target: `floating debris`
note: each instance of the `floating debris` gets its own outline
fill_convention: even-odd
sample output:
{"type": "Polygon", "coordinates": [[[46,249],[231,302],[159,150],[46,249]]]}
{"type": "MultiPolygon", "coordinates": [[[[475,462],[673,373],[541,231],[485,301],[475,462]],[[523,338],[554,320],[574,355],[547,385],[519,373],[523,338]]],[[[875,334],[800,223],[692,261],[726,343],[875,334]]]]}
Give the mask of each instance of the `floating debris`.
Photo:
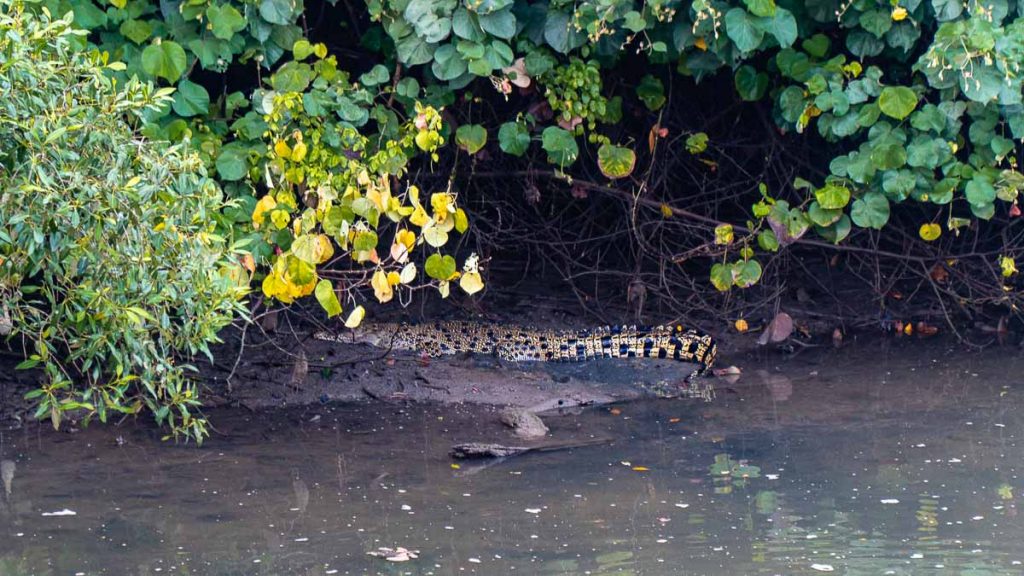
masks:
{"type": "Polygon", "coordinates": [[[371,551],[367,553],[368,555],[384,559],[391,562],[405,562],[419,557],[419,550],[410,550],[403,547],[392,548],[384,547],[380,547],[375,551],[371,551]]]}
{"type": "Polygon", "coordinates": [[[816,563],[811,565],[811,569],[822,572],[833,572],[835,568],[831,565],[827,564],[820,564],[816,563]]]}
{"type": "Polygon", "coordinates": [[[77,512],[65,508],[61,510],[52,512],[43,512],[41,515],[45,517],[51,517],[72,516],[76,516],[77,512]]]}

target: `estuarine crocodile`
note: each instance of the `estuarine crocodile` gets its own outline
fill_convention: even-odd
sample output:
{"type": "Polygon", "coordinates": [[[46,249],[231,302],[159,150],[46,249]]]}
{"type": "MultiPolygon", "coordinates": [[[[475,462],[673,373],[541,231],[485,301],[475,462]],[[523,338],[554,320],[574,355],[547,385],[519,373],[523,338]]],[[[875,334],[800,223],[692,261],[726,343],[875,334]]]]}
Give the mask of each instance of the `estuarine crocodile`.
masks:
{"type": "Polygon", "coordinates": [[[708,374],[715,360],[718,346],[710,335],[677,325],[665,326],[611,326],[592,329],[562,331],[461,321],[442,321],[419,324],[385,323],[365,326],[343,334],[320,331],[313,336],[317,339],[330,341],[364,343],[383,348],[421,352],[432,357],[464,353],[491,354],[509,362],[558,361],[576,362],[604,358],[660,358],[692,363],[698,365],[690,377],[708,374]]]}

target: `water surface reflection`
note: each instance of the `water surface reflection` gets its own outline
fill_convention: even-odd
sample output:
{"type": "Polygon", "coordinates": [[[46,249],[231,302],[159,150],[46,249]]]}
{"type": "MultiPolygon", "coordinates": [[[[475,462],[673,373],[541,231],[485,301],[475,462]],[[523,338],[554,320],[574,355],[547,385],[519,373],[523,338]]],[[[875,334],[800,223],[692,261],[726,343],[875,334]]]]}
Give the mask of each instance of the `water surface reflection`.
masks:
{"type": "Polygon", "coordinates": [[[5,491],[0,506],[0,574],[10,575],[495,574],[604,575],[747,574],[941,574],[988,575],[1024,573],[1024,526],[1018,516],[1024,393],[1018,378],[1024,363],[999,349],[974,356],[933,344],[896,347],[882,344],[847,350],[807,352],[786,363],[775,356],[745,361],[742,380],[719,389],[716,402],[657,400],[548,419],[555,440],[609,438],[611,443],[568,451],[534,454],[482,469],[454,468],[446,453],[453,442],[476,440],[512,442],[491,411],[392,405],[319,407],[273,414],[212,413],[219,434],[201,448],[163,444],[148,427],[92,428],[71,435],[35,427],[3,434],[0,456],[5,491]],[[418,549],[419,559],[393,564],[366,554],[377,547],[418,549]]]}

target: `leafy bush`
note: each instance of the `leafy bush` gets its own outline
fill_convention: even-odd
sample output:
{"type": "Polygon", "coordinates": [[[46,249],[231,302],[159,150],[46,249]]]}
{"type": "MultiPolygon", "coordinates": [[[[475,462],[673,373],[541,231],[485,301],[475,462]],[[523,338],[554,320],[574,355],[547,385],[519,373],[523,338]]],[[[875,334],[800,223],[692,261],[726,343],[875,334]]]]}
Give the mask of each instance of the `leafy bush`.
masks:
{"type": "MultiPolygon", "coordinates": [[[[177,140],[189,135],[232,196],[243,199],[245,209],[233,212],[236,236],[249,236],[259,263],[269,268],[266,294],[285,300],[315,292],[331,313],[337,312],[332,291],[358,300],[351,290],[372,287],[380,300],[411,276],[371,250],[349,248],[376,245],[376,219],[389,212],[397,225],[391,247],[404,232],[413,195],[397,183],[416,155],[486,156],[489,142],[509,157],[531,156],[537,145],[560,175],[592,158],[608,179],[629,178],[643,150],[633,143],[649,141],[652,155],[660,124],[631,134],[618,127],[625,108],[659,114],[668,101],[665,86],[674,71],[699,81],[725,70],[733,75],[736,94],[744,100],[769,102],[779,128],[802,134],[813,128],[831,145],[832,161],[811,179],[777,183],[750,198],[747,224],[718,246],[710,281],[721,290],[755,284],[762,274],[755,253],[774,252],[812,232],[831,244],[847,241],[853,232],[886,228],[895,205],[914,202],[929,217],[912,228],[926,242],[994,215],[999,201],[1015,205],[1024,180],[1016,164],[1018,140],[1024,137],[1020,68],[1024,60],[1024,7],[1008,0],[853,0],[778,1],[772,0],[602,0],[598,2],[510,0],[366,0],[366,11],[331,11],[309,32],[297,25],[305,5],[287,0],[172,2],[149,0],[74,0],[76,23],[93,32],[88,41],[128,64],[120,78],[138,74],[179,87],[172,105],[147,112],[145,133],[177,140]],[[337,275],[335,284],[321,284],[327,238],[370,271],[337,275]],[[197,70],[221,74],[230,70],[251,80],[248,87],[213,99],[207,89],[217,83],[195,81],[197,70]],[[337,36],[342,49],[369,57],[339,61],[303,35],[337,36]],[[426,129],[408,124],[423,113],[443,110],[445,123],[426,129]],[[394,208],[364,202],[387,181],[394,208]],[[646,60],[642,79],[630,79],[625,61],[637,53],[646,60]],[[253,233],[253,215],[272,209],[272,224],[253,233]],[[251,70],[278,67],[266,84],[251,70]],[[338,24],[356,34],[335,34],[338,24]]],[[[433,282],[444,290],[457,273],[449,256],[435,253],[433,282]]],[[[686,141],[687,151],[704,151],[708,137],[695,131],[686,141]]],[[[64,0],[41,0],[53,10],[69,6],[64,0]]]]}
{"type": "Polygon", "coordinates": [[[171,90],[132,79],[121,85],[108,74],[124,68],[100,55],[76,51],[72,45],[81,34],[71,29],[72,16],[53,20],[45,9],[33,15],[19,0],[0,0],[0,255],[0,305],[13,321],[13,331],[35,348],[22,367],[42,366],[48,381],[28,396],[39,401],[37,417],[49,416],[57,427],[65,411],[84,410],[106,422],[112,412],[134,414],[146,407],[175,434],[203,438],[206,420],[192,412],[198,403],[195,385],[188,380],[189,365],[175,361],[179,354],[209,353],[208,346],[241,307],[239,300],[249,280],[239,264],[229,262],[229,251],[215,227],[224,205],[219,187],[205,175],[202,162],[183,145],[169,146],[141,138],[136,129],[142,115],[169,103],[171,90]]]}

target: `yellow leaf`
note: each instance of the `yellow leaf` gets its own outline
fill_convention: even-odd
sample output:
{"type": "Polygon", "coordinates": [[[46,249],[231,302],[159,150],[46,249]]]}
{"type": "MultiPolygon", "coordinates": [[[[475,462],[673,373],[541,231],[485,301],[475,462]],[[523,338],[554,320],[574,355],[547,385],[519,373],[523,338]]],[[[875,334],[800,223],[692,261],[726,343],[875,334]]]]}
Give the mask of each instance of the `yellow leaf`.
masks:
{"type": "Polygon", "coordinates": [[[744,333],[749,329],[748,323],[744,318],[736,320],[734,325],[737,332],[744,333]]]}
{"type": "Polygon", "coordinates": [[[298,141],[292,150],[291,156],[291,160],[295,162],[302,162],[306,155],[307,151],[307,147],[305,143],[298,141]]]}
{"type": "Polygon", "coordinates": [[[432,194],[431,199],[431,203],[434,213],[434,220],[440,223],[446,221],[448,216],[455,213],[454,196],[446,192],[432,194]]]}
{"type": "Polygon", "coordinates": [[[436,226],[424,230],[422,235],[427,244],[435,248],[443,246],[448,240],[448,235],[446,231],[436,226]]]}
{"type": "Polygon", "coordinates": [[[401,282],[401,277],[399,273],[395,271],[390,271],[387,275],[387,279],[388,283],[392,286],[398,286],[401,282]]]}
{"type": "Polygon", "coordinates": [[[384,303],[390,301],[393,297],[393,291],[388,279],[388,275],[382,270],[378,269],[375,272],[371,280],[371,284],[374,290],[375,295],[379,302],[384,303]]]}
{"type": "Polygon", "coordinates": [[[324,234],[317,234],[316,239],[318,244],[317,251],[317,264],[323,263],[329,260],[334,254],[334,249],[329,237],[324,234]]]}
{"type": "Polygon", "coordinates": [[[274,151],[277,156],[281,158],[288,159],[290,158],[292,153],[291,149],[287,143],[282,140],[278,140],[274,146],[274,151]]]}
{"type": "Polygon", "coordinates": [[[898,22],[903,20],[907,18],[908,14],[907,9],[901,6],[896,6],[892,11],[891,16],[892,20],[898,22]]]}
{"type": "Polygon", "coordinates": [[[277,203],[273,196],[268,194],[258,201],[255,207],[252,217],[254,228],[258,229],[264,222],[266,213],[274,209],[277,205],[277,203]]]}
{"type": "Polygon", "coordinates": [[[1003,277],[1010,277],[1017,273],[1018,271],[1015,265],[1015,260],[1011,257],[1005,256],[1001,256],[999,261],[1001,268],[1003,277]]]}
{"type": "Polygon", "coordinates": [[[349,315],[344,324],[348,328],[353,329],[359,326],[365,316],[365,311],[364,307],[360,305],[355,308],[349,315]]]}
{"type": "Polygon", "coordinates": [[[920,226],[919,233],[920,237],[926,241],[932,242],[941,236],[941,227],[936,223],[927,223],[920,226]]]}
{"type": "Polygon", "coordinates": [[[673,216],[673,211],[671,207],[666,204],[662,203],[660,207],[661,213],[664,218],[669,218],[673,216]]]}
{"type": "Polygon", "coordinates": [[[468,218],[465,212],[462,208],[458,208],[455,213],[455,229],[461,234],[465,233],[469,226],[468,218]]]}
{"type": "Polygon", "coordinates": [[[702,37],[696,40],[694,44],[697,48],[703,51],[707,51],[707,44],[704,38],[702,37]]]}
{"type": "Polygon", "coordinates": [[[649,471],[649,468],[644,466],[633,466],[631,470],[640,472],[644,471],[649,471]]]}
{"type": "Polygon", "coordinates": [[[903,333],[908,336],[912,335],[913,331],[913,326],[911,322],[907,322],[903,329],[903,333]]]}
{"type": "Polygon", "coordinates": [[[471,295],[476,293],[483,289],[484,286],[480,272],[472,271],[474,272],[467,272],[463,274],[460,280],[460,286],[466,293],[471,295]]]}
{"type": "Polygon", "coordinates": [[[290,220],[290,216],[285,210],[275,209],[271,214],[271,220],[276,228],[280,230],[287,228],[290,220]]]}
{"type": "Polygon", "coordinates": [[[400,274],[400,282],[403,284],[408,284],[414,281],[416,276],[417,269],[415,263],[410,262],[404,266],[400,274]]]}
{"type": "Polygon", "coordinates": [[[438,286],[439,293],[441,294],[442,298],[447,298],[450,293],[450,283],[447,281],[441,281],[438,286]]]}

